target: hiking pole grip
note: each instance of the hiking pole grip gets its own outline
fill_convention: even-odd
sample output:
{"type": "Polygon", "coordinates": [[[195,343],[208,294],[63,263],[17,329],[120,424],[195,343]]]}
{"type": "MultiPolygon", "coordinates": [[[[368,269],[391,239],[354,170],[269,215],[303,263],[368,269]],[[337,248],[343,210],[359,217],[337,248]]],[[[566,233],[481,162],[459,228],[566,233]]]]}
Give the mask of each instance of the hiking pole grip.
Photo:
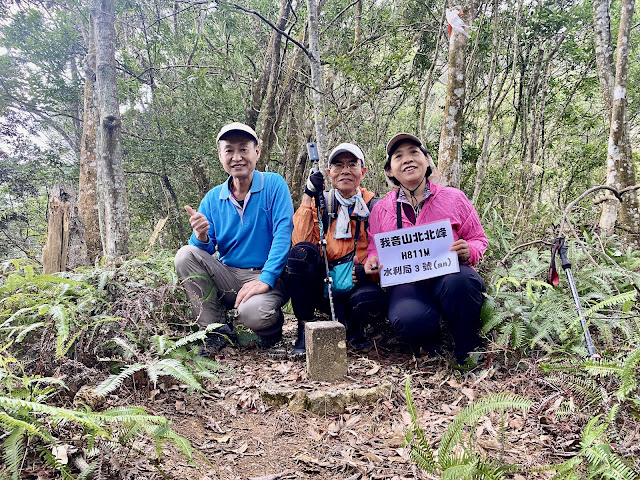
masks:
{"type": "MultiPolygon", "coordinates": [[[[307,150],[310,160],[313,164],[312,170],[314,173],[319,172],[319,164],[318,166],[319,158],[319,154],[316,142],[307,142],[307,150]]],[[[321,194],[321,192],[317,192],[318,194],[316,197],[317,202],[319,205],[319,207],[324,209],[326,207],[324,199],[324,195],[321,194]]]]}
{"type": "MultiPolygon", "coordinates": [[[[332,282],[333,280],[330,274],[330,270],[327,253],[325,233],[320,213],[322,209],[326,208],[323,191],[319,192],[316,192],[315,199],[316,210],[318,218],[318,225],[320,240],[320,245],[323,254],[326,273],[325,282],[327,285],[327,290],[330,308],[331,317],[332,321],[336,321],[332,290],[332,282]]],[[[310,160],[313,164],[313,172],[319,172],[319,168],[318,164],[319,160],[319,154],[316,142],[307,142],[307,150],[310,160]]]]}
{"type": "Polygon", "coordinates": [[[561,261],[561,265],[564,270],[571,269],[571,264],[568,258],[567,251],[567,247],[565,241],[563,237],[559,237],[557,240],[558,244],[558,252],[560,256],[561,261]]]}

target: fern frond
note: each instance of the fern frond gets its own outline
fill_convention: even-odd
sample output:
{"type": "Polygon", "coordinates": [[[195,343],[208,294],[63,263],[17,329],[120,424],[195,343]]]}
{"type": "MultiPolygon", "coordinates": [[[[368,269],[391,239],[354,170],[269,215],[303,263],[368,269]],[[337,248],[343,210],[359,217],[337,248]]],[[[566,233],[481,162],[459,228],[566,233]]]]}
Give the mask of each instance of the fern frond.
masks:
{"type": "Polygon", "coordinates": [[[56,352],[58,357],[62,356],[61,352],[64,344],[68,337],[69,337],[70,329],[69,315],[67,309],[66,309],[60,305],[55,305],[50,308],[48,312],[51,316],[53,318],[57,333],[56,342],[56,352]]]}
{"type": "Polygon", "coordinates": [[[623,459],[616,455],[612,453],[608,458],[608,474],[613,478],[623,480],[636,480],[639,478],[640,472],[635,471],[627,465],[623,459]]]}
{"type": "Polygon", "coordinates": [[[578,371],[574,373],[558,373],[549,377],[547,379],[561,388],[570,392],[577,398],[582,400],[588,405],[594,406],[602,404],[604,402],[602,391],[597,383],[591,378],[584,377],[582,372],[578,371]]]}
{"type": "Polygon", "coordinates": [[[20,478],[20,466],[24,454],[25,442],[25,429],[15,426],[11,431],[11,433],[3,440],[3,455],[6,466],[12,474],[12,479],[17,480],[20,478]]]}
{"type": "Polygon", "coordinates": [[[88,467],[81,471],[76,480],[91,480],[98,467],[98,462],[96,461],[91,463],[90,463],[88,467]]]}
{"type": "Polygon", "coordinates": [[[184,437],[180,435],[172,429],[168,428],[163,431],[163,438],[169,441],[178,448],[185,457],[192,463],[193,461],[193,448],[190,442],[184,437]]]}
{"type": "Polygon", "coordinates": [[[141,363],[137,363],[127,367],[118,374],[111,375],[97,386],[94,393],[101,395],[105,395],[115,390],[128,378],[136,372],[146,368],[148,366],[141,363]]]}
{"type": "Polygon", "coordinates": [[[619,400],[622,400],[628,396],[634,391],[636,390],[638,382],[638,377],[635,371],[640,363],[640,347],[639,347],[627,357],[624,362],[622,371],[620,376],[621,384],[616,394],[619,400]]]}
{"type": "Polygon", "coordinates": [[[584,367],[587,372],[593,375],[602,376],[606,376],[611,375],[620,376],[622,372],[624,367],[614,360],[598,359],[596,360],[589,360],[584,363],[584,367]]]}
{"type": "Polygon", "coordinates": [[[444,461],[450,456],[452,447],[459,442],[462,435],[463,428],[467,425],[475,424],[482,416],[494,411],[503,411],[513,409],[528,412],[533,403],[524,397],[507,392],[503,392],[489,395],[474,402],[466,407],[458,413],[447,429],[441,440],[440,445],[438,450],[439,454],[440,462],[444,461]]]}
{"type": "Polygon", "coordinates": [[[139,353],[136,348],[124,339],[120,337],[113,337],[110,341],[118,346],[122,349],[124,353],[124,357],[127,359],[137,357],[139,353]]]}
{"type": "Polygon", "coordinates": [[[36,306],[27,307],[21,308],[14,313],[6,320],[1,324],[0,323],[0,328],[6,328],[17,320],[21,318],[25,318],[27,314],[29,314],[33,312],[37,312],[38,307],[36,306]]]}
{"type": "Polygon", "coordinates": [[[428,443],[423,431],[420,426],[410,387],[410,376],[407,376],[405,383],[405,395],[407,407],[411,420],[411,428],[404,440],[409,439],[410,451],[410,456],[422,470],[432,473],[436,470],[436,465],[431,447],[428,443]]]}
{"type": "Polygon", "coordinates": [[[160,355],[165,355],[167,346],[170,342],[166,335],[155,335],[151,338],[156,351],[160,355]]]}
{"type": "MultiPolygon", "coordinates": [[[[204,330],[199,330],[184,337],[183,337],[176,341],[174,345],[168,348],[165,352],[165,354],[169,354],[173,351],[183,346],[196,341],[204,341],[208,332],[204,330]]],[[[217,328],[223,324],[216,324],[217,328]]]]}
{"type": "Polygon", "coordinates": [[[118,433],[118,439],[120,443],[125,445],[138,436],[143,429],[143,422],[129,421],[123,423],[118,433]]]}
{"type": "Polygon", "coordinates": [[[559,465],[550,467],[556,470],[556,472],[550,480],[579,480],[577,473],[578,468],[583,462],[583,458],[579,455],[571,458],[559,465]]]}
{"type": "MultiPolygon", "coordinates": [[[[51,422],[55,424],[67,420],[76,422],[88,428],[97,432],[101,435],[106,436],[104,429],[95,421],[96,417],[88,413],[75,410],[51,406],[41,403],[3,396],[0,395],[0,406],[9,412],[23,409],[29,412],[43,414],[48,416],[51,422]]],[[[53,442],[53,439],[47,430],[37,428],[34,423],[22,422],[5,413],[0,411],[0,421],[7,422],[11,422],[16,425],[20,425],[30,433],[41,436],[53,442]]]]}
{"type": "Polygon", "coordinates": [[[174,359],[163,359],[152,366],[161,374],[168,375],[186,384],[190,390],[203,390],[203,387],[198,379],[180,362],[174,359]]]}
{"type": "Polygon", "coordinates": [[[114,277],[115,273],[114,271],[108,270],[102,270],[99,275],[98,278],[98,283],[96,287],[97,292],[100,293],[105,289],[107,283],[114,277]]]}
{"type": "Polygon", "coordinates": [[[12,429],[12,431],[19,430],[24,434],[28,434],[32,436],[37,436],[50,441],[55,441],[51,435],[47,430],[43,428],[32,418],[28,421],[10,415],[6,412],[0,410],[0,422],[5,428],[12,429]]]}
{"type": "Polygon", "coordinates": [[[593,445],[595,441],[599,439],[604,433],[606,431],[607,425],[606,423],[600,423],[601,415],[596,415],[595,417],[589,420],[584,428],[581,442],[581,446],[583,450],[593,445]]]}
{"type": "Polygon", "coordinates": [[[456,479],[468,479],[472,477],[476,470],[476,467],[479,461],[479,457],[473,452],[465,450],[457,455],[448,456],[446,459],[439,459],[439,467],[442,472],[442,479],[447,478],[452,480],[456,479]]]}
{"type": "Polygon", "coordinates": [[[16,338],[16,343],[21,343],[28,334],[37,329],[47,325],[47,323],[45,322],[36,322],[26,326],[20,330],[20,332],[16,338]]]}

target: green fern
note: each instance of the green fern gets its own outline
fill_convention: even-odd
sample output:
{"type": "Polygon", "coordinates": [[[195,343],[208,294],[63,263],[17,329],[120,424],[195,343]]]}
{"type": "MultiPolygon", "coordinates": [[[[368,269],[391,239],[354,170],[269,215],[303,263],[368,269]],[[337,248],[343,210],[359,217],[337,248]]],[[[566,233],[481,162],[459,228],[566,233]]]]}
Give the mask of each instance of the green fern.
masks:
{"type": "Polygon", "coordinates": [[[411,393],[409,377],[407,377],[405,384],[405,395],[407,407],[411,420],[411,428],[407,433],[405,440],[405,445],[411,445],[410,455],[412,460],[423,470],[432,473],[435,471],[436,467],[432,450],[427,441],[423,431],[420,427],[416,409],[414,405],[411,393]]]}
{"type": "Polygon", "coordinates": [[[124,381],[133,376],[136,372],[145,370],[155,389],[159,376],[166,375],[176,379],[180,382],[186,384],[190,390],[204,390],[202,383],[196,376],[199,373],[182,364],[177,360],[168,358],[144,363],[138,363],[128,366],[119,373],[110,376],[102,382],[96,388],[96,393],[104,395],[112,392],[121,386],[124,381]]]}
{"type": "Polygon", "coordinates": [[[589,478],[604,478],[624,480],[632,480],[637,479],[637,472],[635,472],[619,457],[613,452],[606,438],[606,433],[608,426],[608,422],[599,423],[601,416],[599,415],[590,420],[584,428],[583,433],[580,456],[588,462],[590,475],[589,478]]]}
{"type": "Polygon", "coordinates": [[[133,426],[133,430],[129,429],[129,435],[120,438],[130,442],[142,432],[146,432],[157,443],[159,451],[166,440],[172,443],[192,462],[192,448],[189,442],[170,428],[168,420],[160,416],[149,415],[140,407],[123,407],[110,409],[103,412],[95,412],[75,410],[52,406],[36,402],[30,402],[0,395],[0,425],[11,433],[5,440],[3,446],[5,461],[9,465],[14,476],[18,475],[18,465],[22,457],[25,437],[38,437],[51,446],[57,445],[54,436],[35,417],[41,415],[47,418],[47,422],[54,428],[62,422],[73,422],[83,427],[87,435],[94,441],[97,436],[112,441],[112,426],[123,426],[126,432],[128,426],[133,426]]]}
{"type": "Polygon", "coordinates": [[[616,359],[605,359],[589,361],[584,363],[585,370],[593,375],[602,376],[613,376],[618,378],[620,385],[615,394],[619,401],[623,401],[630,397],[638,388],[638,375],[637,371],[640,366],[640,346],[637,346],[630,354],[622,354],[616,359]]]}
{"type": "MultiPolygon", "coordinates": [[[[512,258],[512,263],[505,272],[501,265],[491,275],[496,279],[491,286],[482,315],[484,333],[496,332],[497,342],[512,349],[541,348],[550,353],[558,351],[572,352],[585,355],[582,331],[572,298],[565,281],[561,279],[559,288],[553,289],[540,281],[548,267],[548,253],[532,249],[520,253],[512,258]]],[[[572,248],[570,254],[574,268],[572,269],[579,296],[585,309],[592,335],[599,349],[614,348],[620,337],[638,344],[637,338],[640,327],[638,320],[637,293],[640,283],[640,277],[636,265],[640,264],[640,252],[627,250],[624,255],[616,251],[615,244],[609,239],[603,238],[599,240],[606,245],[607,255],[600,255],[600,263],[596,265],[589,261],[585,252],[579,248],[572,248]],[[611,262],[612,257],[616,259],[617,265],[611,262]]],[[[600,242],[590,237],[586,242],[593,242],[595,252],[601,251],[600,242]]]]}
{"type": "MultiPolygon", "coordinates": [[[[20,478],[19,469],[20,471],[20,465],[23,459],[25,448],[25,430],[19,426],[15,426],[10,430],[10,434],[3,440],[3,457],[7,468],[12,474],[12,479],[16,480],[20,478]]],[[[0,417],[0,425],[6,428],[6,426],[0,417]]]]}
{"type": "Polygon", "coordinates": [[[504,479],[506,472],[522,469],[514,466],[501,464],[481,458],[473,449],[473,432],[479,420],[484,416],[495,411],[504,411],[514,409],[526,412],[531,408],[532,402],[526,398],[509,393],[498,393],[480,399],[466,407],[457,415],[449,426],[440,441],[437,461],[420,425],[410,388],[410,376],[405,383],[405,395],[407,407],[411,420],[411,424],[402,445],[410,447],[410,457],[417,465],[421,469],[429,473],[434,473],[439,469],[442,479],[504,479]],[[464,427],[471,427],[468,445],[462,442],[463,431],[464,427]],[[460,445],[463,449],[461,454],[455,455],[451,454],[455,445],[460,445]]]}
{"type": "Polygon", "coordinates": [[[460,411],[448,428],[441,440],[439,448],[439,461],[444,462],[450,456],[453,446],[459,443],[461,439],[464,426],[474,426],[479,420],[483,416],[494,411],[519,410],[526,412],[531,408],[532,402],[524,397],[506,392],[489,395],[474,402],[460,411]]]}

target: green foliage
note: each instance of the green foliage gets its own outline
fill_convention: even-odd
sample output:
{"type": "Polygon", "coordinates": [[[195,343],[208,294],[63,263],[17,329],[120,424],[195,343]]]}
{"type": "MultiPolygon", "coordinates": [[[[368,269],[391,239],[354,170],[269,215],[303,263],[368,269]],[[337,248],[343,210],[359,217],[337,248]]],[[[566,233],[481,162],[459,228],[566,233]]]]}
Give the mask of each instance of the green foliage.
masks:
{"type": "Polygon", "coordinates": [[[163,417],[148,415],[141,407],[118,407],[99,412],[82,411],[50,406],[43,403],[26,401],[7,396],[0,395],[0,425],[10,433],[3,443],[3,454],[8,467],[15,479],[19,478],[19,465],[22,460],[26,439],[28,438],[43,442],[47,449],[61,445],[52,433],[60,424],[76,423],[83,431],[82,440],[92,444],[99,440],[129,446],[134,438],[146,432],[156,443],[159,458],[162,445],[168,441],[178,447],[188,460],[192,462],[192,449],[189,442],[170,428],[167,420],[163,417]]]}
{"type": "MultiPolygon", "coordinates": [[[[52,448],[60,446],[65,442],[59,438],[58,430],[68,428],[71,423],[82,429],[82,441],[92,445],[98,441],[111,442],[129,447],[137,435],[146,434],[161,446],[166,440],[176,445],[188,459],[192,460],[192,450],[188,441],[174,432],[169,426],[169,422],[163,417],[147,415],[141,407],[125,407],[113,408],[100,412],[95,412],[57,407],[48,404],[66,385],[59,379],[27,375],[24,371],[22,362],[6,352],[11,345],[5,345],[0,353],[0,426],[6,433],[2,445],[2,451],[6,466],[15,479],[20,478],[20,466],[23,462],[27,441],[32,449],[36,445],[44,452],[50,453],[52,448]],[[134,435],[124,435],[133,428],[137,431],[134,435]]],[[[53,461],[52,466],[60,470],[67,468],[53,461]]]]}
{"type": "Polygon", "coordinates": [[[503,413],[509,410],[519,410],[526,413],[532,407],[532,402],[526,398],[506,392],[502,393],[491,394],[472,403],[460,411],[449,426],[441,439],[436,460],[433,452],[419,423],[418,413],[413,402],[410,386],[410,378],[408,377],[405,384],[405,395],[408,409],[411,419],[411,425],[406,435],[403,445],[410,447],[410,457],[423,470],[429,473],[441,472],[441,479],[475,479],[479,478],[496,479],[504,478],[505,473],[514,470],[513,466],[503,464],[481,457],[474,449],[473,441],[474,433],[481,418],[493,412],[503,413]],[[454,453],[454,447],[461,448],[462,453],[454,453]],[[464,436],[465,432],[469,438],[466,442],[464,436]]]}
{"type": "Polygon", "coordinates": [[[557,471],[552,480],[587,478],[591,479],[602,479],[633,480],[638,478],[638,472],[634,472],[626,461],[613,452],[606,434],[609,420],[602,421],[602,417],[599,415],[589,420],[583,431],[579,454],[558,466],[552,468],[557,471]],[[583,478],[579,473],[586,468],[588,476],[583,478]]]}
{"type": "MultiPolygon", "coordinates": [[[[135,363],[124,368],[117,374],[112,375],[103,381],[96,389],[97,394],[107,394],[119,388],[123,382],[139,371],[145,371],[149,379],[155,388],[159,376],[165,375],[187,385],[190,390],[204,390],[203,380],[207,379],[213,381],[217,380],[216,372],[221,368],[218,363],[200,355],[198,345],[187,348],[191,343],[204,341],[206,334],[221,325],[212,323],[206,329],[195,332],[176,341],[170,339],[165,335],[155,335],[152,339],[155,351],[153,356],[159,356],[144,363],[135,363]]],[[[123,349],[127,357],[134,356],[138,358],[148,357],[125,341],[118,338],[113,341],[123,349]]]]}
{"type": "MultiPolygon", "coordinates": [[[[167,376],[187,385],[192,390],[203,390],[205,381],[216,381],[220,364],[199,355],[199,346],[204,340],[207,331],[190,332],[189,323],[185,321],[187,303],[175,274],[172,255],[162,252],[151,257],[132,259],[112,270],[92,268],[52,275],[42,275],[33,263],[25,259],[0,264],[0,333],[3,343],[0,352],[0,427],[7,433],[2,438],[4,463],[15,479],[26,456],[38,451],[49,466],[57,470],[63,478],[73,478],[70,469],[57,461],[52,448],[62,446],[70,428],[82,431],[80,436],[74,435],[74,445],[87,445],[89,450],[102,449],[116,455],[120,448],[138,452],[134,446],[142,437],[155,442],[158,460],[165,442],[173,443],[191,462],[193,451],[188,441],[173,431],[165,418],[149,415],[139,407],[123,406],[99,412],[59,407],[60,393],[67,386],[57,378],[35,376],[29,373],[36,358],[40,369],[51,372],[68,362],[74,362],[74,368],[121,369],[119,374],[110,375],[94,393],[113,393],[136,372],[143,371],[154,386],[161,376],[167,376]],[[167,322],[175,322],[177,330],[171,328],[167,322]]],[[[99,464],[95,460],[90,468],[97,469],[99,464]]]]}
{"type": "Polygon", "coordinates": [[[105,304],[97,290],[85,282],[62,277],[57,275],[46,275],[36,274],[32,265],[26,264],[22,273],[18,271],[7,275],[0,289],[0,333],[9,340],[15,339],[18,344],[33,337],[36,331],[53,330],[56,334],[56,356],[61,357],[67,353],[81,334],[89,329],[94,330],[104,323],[117,320],[105,314],[93,314],[105,304]]]}
{"type": "MultiPolygon", "coordinates": [[[[534,249],[520,253],[508,270],[508,275],[499,277],[493,284],[482,312],[484,333],[495,331],[498,343],[514,349],[539,347],[548,352],[561,350],[585,353],[583,335],[573,298],[564,278],[560,278],[560,286],[554,289],[544,281],[549,264],[549,257],[534,249]]],[[[589,328],[602,349],[613,348],[619,335],[628,340],[637,337],[637,287],[640,283],[640,275],[634,271],[640,256],[637,252],[618,253],[614,264],[612,255],[603,254],[598,265],[591,263],[582,249],[570,248],[569,255],[573,265],[572,271],[589,328]]]]}

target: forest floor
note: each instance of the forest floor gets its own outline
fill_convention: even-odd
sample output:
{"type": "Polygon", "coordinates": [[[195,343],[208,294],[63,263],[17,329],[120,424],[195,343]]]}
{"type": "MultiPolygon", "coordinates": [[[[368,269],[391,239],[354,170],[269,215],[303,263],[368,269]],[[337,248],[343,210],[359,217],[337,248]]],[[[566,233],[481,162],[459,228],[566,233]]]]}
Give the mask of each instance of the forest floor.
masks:
{"type": "MultiPolygon", "coordinates": [[[[482,419],[474,436],[474,449],[485,456],[531,468],[560,463],[579,451],[581,428],[587,420],[580,415],[556,416],[554,412],[567,398],[544,381],[536,362],[526,359],[505,361],[504,355],[487,354],[487,361],[475,370],[463,374],[452,368],[445,358],[418,358],[377,345],[367,353],[348,351],[348,375],[344,383],[330,385],[307,380],[304,360],[276,359],[269,350],[226,347],[215,358],[229,370],[221,373],[219,382],[211,384],[207,394],[188,393],[184,386],[159,384],[157,389],[124,390],[109,399],[109,406],[137,403],[153,414],[167,416],[176,431],[187,438],[203,457],[195,456],[197,467],[190,464],[175,448],[165,445],[161,467],[168,477],[195,480],[217,479],[242,480],[263,477],[270,479],[418,479],[439,478],[420,471],[401,444],[410,423],[404,393],[406,375],[411,375],[412,393],[425,434],[434,448],[457,413],[471,402],[490,393],[506,391],[524,395],[535,403],[529,414],[510,412],[503,418],[504,428],[499,428],[500,418],[497,414],[482,419]],[[275,407],[263,403],[260,393],[266,382],[306,390],[369,387],[391,382],[391,394],[368,406],[350,406],[342,415],[319,415],[309,412],[293,413],[287,405],[275,407]]],[[[145,458],[132,459],[121,463],[123,478],[142,479],[161,478],[159,471],[145,458]]],[[[287,319],[283,343],[289,348],[295,336],[295,322],[287,319]]],[[[550,478],[551,471],[533,473],[529,472],[508,478],[550,478]]],[[[154,444],[138,445],[153,457],[154,444]]]]}
{"type": "MultiPolygon", "coordinates": [[[[402,444],[410,422],[404,391],[405,381],[410,374],[412,394],[425,435],[434,449],[457,413],[471,402],[491,393],[510,392],[523,395],[535,403],[528,414],[509,412],[501,419],[498,414],[482,417],[473,438],[473,449],[484,456],[527,467],[537,467],[560,463],[579,452],[581,430],[588,419],[578,413],[571,416],[556,416],[555,412],[563,401],[572,400],[544,381],[536,361],[524,357],[518,362],[503,355],[488,354],[485,362],[472,372],[462,373],[452,368],[444,357],[419,358],[392,348],[378,337],[375,347],[367,353],[348,351],[348,375],[343,383],[331,384],[308,381],[304,360],[274,358],[273,351],[243,347],[226,347],[215,358],[226,368],[216,383],[211,382],[207,393],[189,393],[184,385],[159,382],[156,389],[123,384],[117,395],[108,396],[106,407],[135,404],[143,407],[151,414],[169,417],[173,429],[188,439],[197,452],[191,465],[174,446],[165,443],[159,469],[153,463],[156,445],[152,442],[137,442],[135,446],[149,455],[112,458],[110,469],[117,477],[137,480],[166,478],[198,480],[297,479],[439,479],[419,470],[402,444]],[[287,404],[276,407],[264,404],[260,393],[267,383],[308,391],[365,388],[391,383],[391,393],[368,406],[351,405],[340,415],[320,415],[307,411],[295,414],[287,404]]],[[[295,334],[295,319],[286,319],[283,343],[290,350],[295,334]]],[[[547,471],[516,474],[506,478],[550,478],[554,473],[547,471]]],[[[46,478],[28,468],[23,471],[23,478],[46,478]]]]}

